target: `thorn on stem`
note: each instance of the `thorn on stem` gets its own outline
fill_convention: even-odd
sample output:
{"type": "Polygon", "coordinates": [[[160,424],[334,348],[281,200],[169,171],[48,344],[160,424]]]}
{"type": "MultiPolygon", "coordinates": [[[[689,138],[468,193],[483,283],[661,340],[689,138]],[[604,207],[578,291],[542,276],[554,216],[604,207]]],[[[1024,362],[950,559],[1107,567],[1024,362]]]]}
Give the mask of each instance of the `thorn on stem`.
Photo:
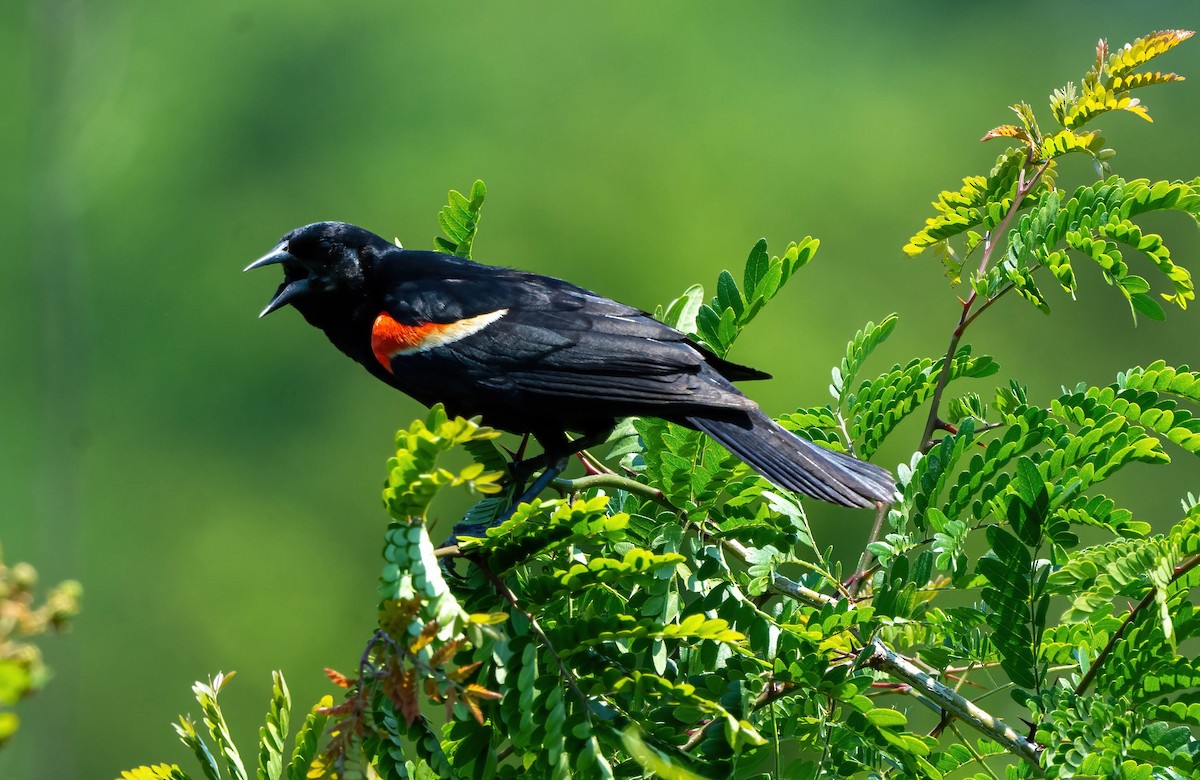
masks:
{"type": "Polygon", "coordinates": [[[582,464],[585,470],[586,475],[591,476],[600,475],[604,473],[593,465],[584,455],[583,451],[576,452],[576,456],[582,464]]]}

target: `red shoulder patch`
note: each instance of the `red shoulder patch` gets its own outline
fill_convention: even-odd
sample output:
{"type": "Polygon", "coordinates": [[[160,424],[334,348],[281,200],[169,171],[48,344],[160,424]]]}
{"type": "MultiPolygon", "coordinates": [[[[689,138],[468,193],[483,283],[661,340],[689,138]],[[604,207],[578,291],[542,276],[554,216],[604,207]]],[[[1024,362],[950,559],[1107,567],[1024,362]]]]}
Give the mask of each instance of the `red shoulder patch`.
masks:
{"type": "Polygon", "coordinates": [[[391,363],[396,356],[401,354],[428,350],[446,346],[479,332],[506,314],[509,309],[500,309],[447,323],[419,323],[415,325],[406,325],[397,321],[386,312],[381,313],[373,323],[371,338],[372,350],[377,359],[390,373],[393,369],[391,363]]]}
{"type": "Polygon", "coordinates": [[[405,325],[395,320],[387,312],[383,312],[375,319],[371,334],[371,345],[373,353],[381,365],[390,372],[392,371],[391,360],[398,353],[416,348],[423,344],[428,337],[442,330],[446,326],[436,323],[420,323],[416,325],[405,325]]]}

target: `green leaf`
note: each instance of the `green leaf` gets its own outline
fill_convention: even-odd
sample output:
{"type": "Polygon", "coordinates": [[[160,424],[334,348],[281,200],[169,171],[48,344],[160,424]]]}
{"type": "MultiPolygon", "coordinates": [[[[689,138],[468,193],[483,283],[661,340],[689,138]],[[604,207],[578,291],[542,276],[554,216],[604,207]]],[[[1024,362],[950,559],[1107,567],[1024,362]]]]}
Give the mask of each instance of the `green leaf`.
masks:
{"type": "Polygon", "coordinates": [[[766,278],[771,267],[771,263],[767,251],[767,243],[765,239],[760,239],[753,247],[746,262],[743,278],[743,285],[746,295],[752,299],[758,296],[760,283],[766,278]]]}
{"type": "Polygon", "coordinates": [[[27,667],[16,658],[0,658],[0,704],[7,705],[14,705],[34,686],[27,667]]]}
{"type": "Polygon", "coordinates": [[[122,772],[120,780],[189,780],[189,776],[176,765],[159,764],[152,766],[143,766],[122,772]]]}
{"type": "Polygon", "coordinates": [[[272,695],[264,726],[260,730],[260,752],[257,773],[258,780],[279,780],[282,774],[284,742],[288,734],[291,703],[290,695],[282,672],[276,671],[272,673],[273,682],[272,695]]]}
{"type": "Polygon", "coordinates": [[[239,752],[231,737],[229,730],[218,702],[218,694],[231,675],[218,674],[208,683],[196,682],[193,686],[193,691],[204,715],[204,721],[215,744],[218,752],[224,760],[232,780],[247,780],[246,771],[239,752]]]}
{"type": "Polygon", "coordinates": [[[325,696],[312,709],[296,734],[295,743],[287,769],[287,780],[306,780],[311,766],[316,757],[321,737],[329,717],[323,712],[333,705],[332,697],[325,696]]]}
{"type": "Polygon", "coordinates": [[[858,331],[847,346],[846,355],[834,373],[834,380],[831,386],[831,392],[841,405],[845,403],[848,388],[852,387],[860,369],[865,361],[879,344],[883,343],[891,334],[898,320],[897,315],[891,313],[877,325],[869,321],[864,328],[858,331]]]}
{"type": "Polygon", "coordinates": [[[478,180],[472,186],[470,199],[453,189],[448,192],[448,204],[439,211],[437,218],[446,238],[435,237],[434,242],[438,249],[470,260],[474,240],[477,234],[482,205],[487,193],[484,181],[478,180]]]}
{"type": "Polygon", "coordinates": [[[907,718],[903,714],[896,710],[884,708],[874,708],[863,714],[867,719],[875,725],[882,728],[900,727],[907,724],[907,718]]]}
{"type": "Polygon", "coordinates": [[[740,318],[745,308],[745,302],[732,275],[727,270],[721,272],[718,278],[717,289],[717,301],[721,308],[734,311],[735,317],[740,318]]]}
{"type": "Polygon", "coordinates": [[[1135,293],[1130,296],[1130,305],[1135,313],[1140,313],[1155,321],[1161,321],[1165,320],[1165,313],[1161,306],[1152,298],[1146,294],[1135,293]]]}
{"type": "MultiPolygon", "coordinates": [[[[1018,177],[1026,162],[1027,151],[1014,148],[1002,154],[988,176],[976,176],[964,178],[962,188],[957,191],[942,191],[933,205],[937,215],[926,220],[925,227],[913,236],[902,250],[909,255],[916,255],[938,242],[980,227],[985,231],[996,227],[1012,203],[1018,182],[1018,177]]],[[[1036,191],[1031,195],[1036,198],[1036,191]]]]}
{"type": "Polygon", "coordinates": [[[629,726],[622,733],[622,743],[627,753],[646,771],[664,780],[705,780],[705,777],[691,770],[677,757],[673,757],[649,747],[635,726],[629,726]]]}
{"type": "Polygon", "coordinates": [[[665,311],[660,314],[656,312],[656,316],[664,323],[685,333],[692,334],[697,333],[697,318],[704,301],[704,293],[702,285],[691,285],[684,293],[669,304],[665,311]]]}
{"type": "Polygon", "coordinates": [[[499,437],[498,431],[479,425],[478,421],[461,418],[448,419],[442,406],[438,404],[431,409],[426,421],[414,421],[408,429],[399,431],[396,436],[396,455],[387,462],[388,474],[383,496],[384,504],[395,519],[407,522],[410,517],[423,517],[437,493],[444,488],[462,486],[479,493],[491,494],[499,491],[498,481],[503,473],[499,471],[466,471],[455,474],[436,467],[439,456],[459,446],[473,445],[483,461],[493,463],[499,462],[477,445],[499,437]]]}
{"type": "MultiPolygon", "coordinates": [[[[873,380],[864,381],[856,392],[846,395],[847,414],[851,439],[859,443],[857,451],[860,457],[869,458],[900,422],[934,394],[943,361],[926,358],[912,361],[905,366],[895,365],[891,371],[873,380]]],[[[951,363],[949,381],[965,377],[983,378],[994,373],[1000,368],[989,356],[972,357],[968,346],[958,350],[951,363]]]]}
{"type": "Polygon", "coordinates": [[[216,759],[196,730],[192,721],[188,718],[181,717],[178,723],[172,725],[180,739],[194,754],[201,767],[205,777],[209,780],[221,780],[221,773],[216,759]]]}

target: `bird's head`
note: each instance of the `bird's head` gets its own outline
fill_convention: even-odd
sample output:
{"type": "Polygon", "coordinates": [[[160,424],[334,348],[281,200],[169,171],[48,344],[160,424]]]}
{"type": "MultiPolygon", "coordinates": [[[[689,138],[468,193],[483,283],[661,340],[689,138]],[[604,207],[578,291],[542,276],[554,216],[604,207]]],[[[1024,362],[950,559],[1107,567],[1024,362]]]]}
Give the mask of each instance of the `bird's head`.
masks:
{"type": "Polygon", "coordinates": [[[275,295],[259,316],[264,316],[290,303],[307,316],[310,308],[319,301],[329,301],[336,298],[353,300],[365,296],[366,282],[376,257],[394,247],[384,239],[359,227],[341,222],[318,222],[288,232],[271,251],[248,266],[245,270],[276,264],[283,265],[284,278],[275,295]]]}

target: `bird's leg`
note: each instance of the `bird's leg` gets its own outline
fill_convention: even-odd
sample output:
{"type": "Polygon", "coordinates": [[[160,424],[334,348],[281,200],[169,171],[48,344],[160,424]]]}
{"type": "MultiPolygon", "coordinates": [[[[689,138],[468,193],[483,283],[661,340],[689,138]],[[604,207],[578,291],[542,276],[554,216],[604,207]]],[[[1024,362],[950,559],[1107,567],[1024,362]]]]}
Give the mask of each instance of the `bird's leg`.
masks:
{"type": "Polygon", "coordinates": [[[531,435],[527,433],[522,436],[520,446],[514,451],[504,448],[509,455],[511,459],[508,467],[513,496],[522,493],[526,482],[541,466],[543,456],[526,459],[524,455],[531,435]]]}
{"type": "MultiPolygon", "coordinates": [[[[611,432],[611,427],[586,434],[572,441],[561,431],[536,435],[543,448],[543,454],[511,462],[509,468],[514,499],[511,504],[490,523],[468,527],[462,524],[455,527],[451,541],[462,535],[482,536],[486,529],[501,524],[512,516],[520,504],[530,502],[548,487],[566,468],[572,455],[606,440],[611,432]],[[525,482],[541,468],[542,472],[529,488],[521,492],[525,482]]],[[[519,457],[524,451],[524,443],[515,455],[519,457]]]]}
{"type": "MultiPolygon", "coordinates": [[[[522,479],[518,476],[522,471],[527,476],[533,473],[537,468],[544,467],[542,472],[530,487],[514,499],[513,503],[500,515],[496,522],[501,523],[510,518],[520,504],[530,502],[549,486],[566,468],[571,456],[606,440],[611,433],[612,428],[607,428],[585,434],[574,440],[568,439],[565,433],[557,432],[535,436],[543,446],[543,453],[539,456],[512,463],[509,468],[515,480],[522,479]]],[[[519,488],[513,490],[516,496],[519,488]]]]}
{"type": "Polygon", "coordinates": [[[530,502],[549,486],[561,473],[568,465],[570,456],[566,455],[546,467],[539,476],[527,490],[512,502],[510,506],[497,518],[496,523],[502,523],[510,518],[520,504],[530,502]]]}
{"type": "Polygon", "coordinates": [[[520,493],[530,477],[548,464],[546,455],[539,455],[521,460],[514,460],[509,463],[508,468],[514,495],[520,493]]]}
{"type": "Polygon", "coordinates": [[[533,435],[542,446],[543,452],[538,456],[512,462],[509,467],[513,481],[512,502],[494,521],[497,525],[509,519],[520,504],[529,502],[538,495],[565,469],[570,455],[573,451],[572,443],[563,431],[551,431],[533,435]],[[528,489],[522,490],[526,480],[539,469],[543,471],[528,489]]]}
{"type": "MultiPolygon", "coordinates": [[[[515,485],[523,485],[526,480],[540,469],[550,468],[562,458],[566,458],[605,441],[611,433],[612,428],[606,428],[599,431],[585,434],[574,440],[568,440],[565,434],[543,435],[539,438],[543,445],[543,454],[519,460],[515,459],[509,464],[509,471],[515,485]]],[[[523,447],[515,454],[519,456],[523,451],[523,447]]],[[[546,482],[543,489],[550,484],[546,482]]],[[[514,494],[520,492],[518,487],[514,494]]]]}

